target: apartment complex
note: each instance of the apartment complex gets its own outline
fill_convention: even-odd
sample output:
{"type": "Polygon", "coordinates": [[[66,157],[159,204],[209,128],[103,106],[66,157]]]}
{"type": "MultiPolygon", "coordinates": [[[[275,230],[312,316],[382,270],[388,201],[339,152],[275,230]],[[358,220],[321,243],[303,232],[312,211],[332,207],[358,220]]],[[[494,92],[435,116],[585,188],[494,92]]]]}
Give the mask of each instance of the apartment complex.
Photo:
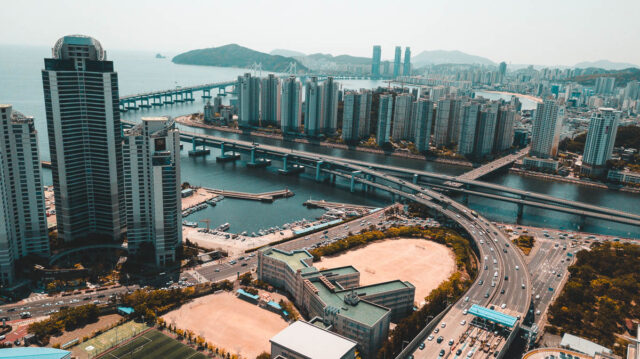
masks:
{"type": "Polygon", "coordinates": [[[621,112],[610,108],[600,108],[592,114],[586,139],[582,164],[581,169],[581,173],[589,175],[596,175],[604,173],[606,162],[611,159],[617,133],[621,112]]]}

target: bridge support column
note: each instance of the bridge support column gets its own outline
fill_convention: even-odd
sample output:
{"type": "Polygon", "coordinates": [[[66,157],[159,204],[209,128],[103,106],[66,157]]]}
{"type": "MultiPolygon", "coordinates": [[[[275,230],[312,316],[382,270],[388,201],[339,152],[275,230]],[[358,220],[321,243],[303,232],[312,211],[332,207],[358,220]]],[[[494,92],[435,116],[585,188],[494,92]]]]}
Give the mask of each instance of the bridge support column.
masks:
{"type": "Polygon", "coordinates": [[[417,186],[419,179],[419,174],[414,174],[413,177],[413,184],[416,184],[417,186]]]}
{"type": "Polygon", "coordinates": [[[288,163],[288,159],[289,155],[285,154],[283,157],[283,168],[279,170],[278,169],[279,174],[287,175],[291,175],[298,174],[304,172],[305,168],[305,167],[299,164],[295,164],[289,165],[288,163]]]}
{"type": "Polygon", "coordinates": [[[185,92],[185,101],[191,102],[195,101],[193,97],[193,91],[191,90],[189,90],[185,92]]]}
{"type": "Polygon", "coordinates": [[[164,100],[164,104],[173,104],[173,95],[169,93],[165,93],[163,96],[164,100]]]}
{"type": "Polygon", "coordinates": [[[355,175],[353,174],[351,175],[350,184],[350,192],[352,192],[352,194],[355,190],[355,175]]]}
{"type": "Polygon", "coordinates": [[[210,93],[210,89],[203,89],[203,93],[202,98],[205,99],[210,99],[212,97],[210,93]]]}
{"type": "Polygon", "coordinates": [[[321,179],[321,167],[323,163],[323,161],[318,161],[316,165],[316,170],[315,179],[316,181],[320,181],[321,179]]]}
{"type": "Polygon", "coordinates": [[[517,219],[519,220],[522,219],[523,215],[524,204],[522,203],[518,203],[517,215],[517,219]]]}
{"type": "Polygon", "coordinates": [[[192,138],[192,150],[188,152],[189,157],[194,157],[205,156],[209,154],[210,154],[210,150],[206,148],[206,140],[202,138],[202,149],[198,149],[198,144],[196,138],[192,138]]]}

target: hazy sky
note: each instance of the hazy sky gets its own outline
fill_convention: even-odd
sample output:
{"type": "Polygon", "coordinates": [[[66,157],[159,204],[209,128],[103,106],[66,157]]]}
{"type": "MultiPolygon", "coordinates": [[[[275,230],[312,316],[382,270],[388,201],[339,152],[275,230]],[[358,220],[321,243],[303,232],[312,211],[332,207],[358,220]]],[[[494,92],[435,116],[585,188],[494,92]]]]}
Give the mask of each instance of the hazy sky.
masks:
{"type": "Polygon", "coordinates": [[[392,58],[394,45],[411,46],[414,55],[424,50],[456,50],[514,64],[572,65],[578,62],[604,59],[640,64],[640,0],[423,0],[367,0],[359,1],[337,0],[294,1],[280,0],[251,1],[237,0],[143,0],[50,0],[44,1],[22,0],[0,0],[2,11],[0,23],[0,44],[23,44],[52,46],[60,36],[79,33],[96,37],[106,49],[139,49],[170,53],[234,43],[265,52],[280,48],[312,53],[347,54],[370,57],[374,43],[382,46],[383,58],[392,58]]]}

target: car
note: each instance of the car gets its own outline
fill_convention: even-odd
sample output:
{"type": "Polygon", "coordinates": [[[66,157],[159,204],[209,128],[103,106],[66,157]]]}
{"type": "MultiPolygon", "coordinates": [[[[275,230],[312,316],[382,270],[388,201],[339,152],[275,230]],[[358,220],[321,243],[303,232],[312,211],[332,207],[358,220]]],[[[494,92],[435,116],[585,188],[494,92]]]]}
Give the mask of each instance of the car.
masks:
{"type": "Polygon", "coordinates": [[[489,298],[490,293],[489,292],[488,290],[485,294],[484,298],[485,296],[485,298],[489,298]]]}
{"type": "Polygon", "coordinates": [[[434,338],[434,336],[433,335],[429,335],[427,338],[428,341],[432,341],[434,338]]]}
{"type": "Polygon", "coordinates": [[[542,314],[541,313],[540,309],[539,311],[538,309],[535,314],[538,315],[542,314]]]}
{"type": "Polygon", "coordinates": [[[517,264],[515,267],[516,270],[519,270],[519,266],[517,264]]]}
{"type": "Polygon", "coordinates": [[[522,289],[525,289],[526,287],[524,283],[522,283],[521,286],[522,289]]]}
{"type": "Polygon", "coordinates": [[[466,309],[464,309],[462,313],[463,315],[467,315],[468,314],[468,310],[466,309]]]}
{"type": "Polygon", "coordinates": [[[506,303],[503,303],[501,306],[502,309],[505,309],[506,307],[506,303]]]}
{"type": "Polygon", "coordinates": [[[508,275],[505,275],[504,280],[507,281],[509,279],[508,275]]]}
{"type": "Polygon", "coordinates": [[[424,350],[425,346],[425,343],[421,343],[419,346],[420,351],[421,350],[424,350]]]}
{"type": "Polygon", "coordinates": [[[483,280],[480,280],[478,283],[478,285],[483,285],[484,281],[483,283],[483,280]]]}
{"type": "Polygon", "coordinates": [[[233,260],[229,262],[229,264],[234,265],[238,262],[234,260],[233,260]]]}
{"type": "Polygon", "coordinates": [[[457,356],[461,355],[462,351],[462,349],[458,349],[455,353],[456,357],[457,356]]]}
{"type": "Polygon", "coordinates": [[[462,320],[460,323],[460,325],[464,325],[463,326],[466,324],[466,320],[462,320]]]}
{"type": "Polygon", "coordinates": [[[436,341],[438,343],[440,343],[445,339],[441,336],[439,336],[436,341]]]}
{"type": "Polygon", "coordinates": [[[19,346],[21,343],[19,339],[17,339],[14,341],[14,345],[19,346]]]}
{"type": "Polygon", "coordinates": [[[502,289],[500,292],[500,294],[505,294],[505,289],[502,289]]]}
{"type": "Polygon", "coordinates": [[[439,332],[439,328],[436,327],[434,330],[434,333],[438,333],[439,332]]]}
{"type": "Polygon", "coordinates": [[[244,267],[245,266],[247,266],[247,264],[248,263],[244,262],[240,265],[244,267]]]}
{"type": "Polygon", "coordinates": [[[448,345],[451,346],[454,344],[454,340],[452,339],[451,338],[448,342],[448,345]]]}
{"type": "Polygon", "coordinates": [[[7,312],[12,312],[16,311],[16,308],[11,308],[7,309],[7,312]]]}
{"type": "Polygon", "coordinates": [[[441,328],[445,328],[446,327],[446,323],[444,322],[441,323],[441,328]]]}
{"type": "Polygon", "coordinates": [[[5,340],[6,338],[6,336],[4,335],[0,335],[0,340],[5,340]]]}
{"type": "Polygon", "coordinates": [[[507,253],[507,252],[506,248],[503,248],[503,252],[506,253],[507,253]]]}
{"type": "Polygon", "coordinates": [[[488,266],[486,265],[484,265],[484,270],[488,270],[488,266]]]}
{"type": "Polygon", "coordinates": [[[445,353],[445,351],[443,348],[441,351],[440,349],[439,356],[440,357],[444,357],[445,353]]]}
{"type": "Polygon", "coordinates": [[[220,272],[220,270],[221,269],[217,268],[213,271],[218,272],[220,272]]]}
{"type": "Polygon", "coordinates": [[[467,297],[465,297],[464,301],[467,302],[469,302],[470,298],[468,295],[467,297]]]}

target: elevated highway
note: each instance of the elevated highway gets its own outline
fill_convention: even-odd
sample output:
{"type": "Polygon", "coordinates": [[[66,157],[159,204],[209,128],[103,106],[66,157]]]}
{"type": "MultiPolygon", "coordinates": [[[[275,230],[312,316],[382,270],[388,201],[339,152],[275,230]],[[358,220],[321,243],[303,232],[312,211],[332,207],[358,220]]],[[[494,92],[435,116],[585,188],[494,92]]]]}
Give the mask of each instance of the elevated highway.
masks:
{"type": "MultiPolygon", "coordinates": [[[[488,174],[513,163],[519,159],[525,156],[529,151],[529,146],[517,152],[500,158],[460,175],[456,177],[459,180],[476,180],[488,174]]],[[[462,186],[462,183],[458,182],[450,182],[449,185],[453,186],[458,187],[462,186]]]]}

